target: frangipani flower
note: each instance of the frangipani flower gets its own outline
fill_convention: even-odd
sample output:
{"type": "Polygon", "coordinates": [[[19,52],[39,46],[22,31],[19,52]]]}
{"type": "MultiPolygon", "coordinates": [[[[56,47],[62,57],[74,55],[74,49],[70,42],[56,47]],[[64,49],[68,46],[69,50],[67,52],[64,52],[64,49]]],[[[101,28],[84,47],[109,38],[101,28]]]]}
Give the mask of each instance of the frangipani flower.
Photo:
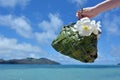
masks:
{"type": "Polygon", "coordinates": [[[79,28],[79,35],[84,36],[90,36],[93,30],[91,26],[88,25],[90,24],[85,24],[80,27],[79,28]]]}
{"type": "Polygon", "coordinates": [[[93,33],[97,35],[97,33],[98,35],[100,31],[101,32],[100,26],[101,28],[100,22],[101,21],[97,22],[94,28],[94,29],[93,33]]]}
{"type": "Polygon", "coordinates": [[[96,35],[98,35],[100,30],[101,33],[100,24],[100,22],[97,22],[97,23],[93,20],[94,21],[90,21],[90,19],[86,17],[84,18],[83,18],[77,21],[77,22],[74,26],[74,27],[79,33],[79,35],[84,36],[89,36],[93,33],[96,35]]]}

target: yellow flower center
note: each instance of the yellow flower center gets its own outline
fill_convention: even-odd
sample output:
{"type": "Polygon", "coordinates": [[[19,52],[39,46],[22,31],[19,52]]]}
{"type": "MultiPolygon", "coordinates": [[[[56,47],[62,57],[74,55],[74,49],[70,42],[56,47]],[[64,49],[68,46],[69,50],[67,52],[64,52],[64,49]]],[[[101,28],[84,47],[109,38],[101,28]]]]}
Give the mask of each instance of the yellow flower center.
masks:
{"type": "Polygon", "coordinates": [[[83,25],[83,30],[89,30],[89,27],[87,25],[83,25]]]}

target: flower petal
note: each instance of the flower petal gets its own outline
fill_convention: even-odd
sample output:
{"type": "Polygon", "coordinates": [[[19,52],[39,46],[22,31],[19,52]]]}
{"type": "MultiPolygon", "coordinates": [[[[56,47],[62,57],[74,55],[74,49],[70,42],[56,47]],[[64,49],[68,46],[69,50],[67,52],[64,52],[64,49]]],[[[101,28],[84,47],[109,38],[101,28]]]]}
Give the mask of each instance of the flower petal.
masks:
{"type": "Polygon", "coordinates": [[[84,18],[83,18],[77,21],[75,25],[74,24],[74,28],[79,32],[79,35],[84,36],[89,36],[93,33],[97,35],[99,34],[99,30],[101,33],[100,25],[101,27],[100,22],[100,21],[96,23],[96,21],[95,20],[89,21],[91,20],[87,17],[86,17],[84,18]]]}

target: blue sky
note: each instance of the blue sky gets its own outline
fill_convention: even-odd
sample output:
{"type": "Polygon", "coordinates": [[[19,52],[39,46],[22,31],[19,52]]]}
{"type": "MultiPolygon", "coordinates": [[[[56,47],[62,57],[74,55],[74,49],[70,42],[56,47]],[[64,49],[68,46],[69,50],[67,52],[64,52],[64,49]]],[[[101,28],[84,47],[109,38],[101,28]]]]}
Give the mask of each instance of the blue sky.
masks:
{"type": "MultiPolygon", "coordinates": [[[[33,57],[37,58],[44,57],[54,60],[63,64],[85,64],[78,61],[63,55],[57,52],[51,47],[51,43],[52,41],[57,35],[60,31],[63,25],[66,25],[72,22],[74,22],[78,20],[75,16],[76,11],[80,9],[79,2],[83,8],[86,7],[90,7],[95,5],[105,0],[55,0],[4,0],[0,0],[0,58],[9,59],[18,58],[33,57]]],[[[120,8],[116,8],[111,10],[104,12],[93,18],[92,19],[92,20],[101,21],[102,29],[102,34],[99,40],[98,45],[98,55],[99,55],[95,62],[91,64],[116,64],[120,62],[120,32],[119,34],[120,29],[120,25],[119,21],[120,17],[120,8]]]]}

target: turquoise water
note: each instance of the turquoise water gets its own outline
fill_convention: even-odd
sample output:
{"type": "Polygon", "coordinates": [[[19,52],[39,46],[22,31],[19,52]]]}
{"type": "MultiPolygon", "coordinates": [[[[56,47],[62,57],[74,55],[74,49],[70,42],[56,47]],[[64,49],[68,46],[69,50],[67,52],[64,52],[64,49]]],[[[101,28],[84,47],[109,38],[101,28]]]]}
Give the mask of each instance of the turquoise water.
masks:
{"type": "Polygon", "coordinates": [[[0,65],[0,80],[120,80],[120,66],[103,65],[0,65]]]}

